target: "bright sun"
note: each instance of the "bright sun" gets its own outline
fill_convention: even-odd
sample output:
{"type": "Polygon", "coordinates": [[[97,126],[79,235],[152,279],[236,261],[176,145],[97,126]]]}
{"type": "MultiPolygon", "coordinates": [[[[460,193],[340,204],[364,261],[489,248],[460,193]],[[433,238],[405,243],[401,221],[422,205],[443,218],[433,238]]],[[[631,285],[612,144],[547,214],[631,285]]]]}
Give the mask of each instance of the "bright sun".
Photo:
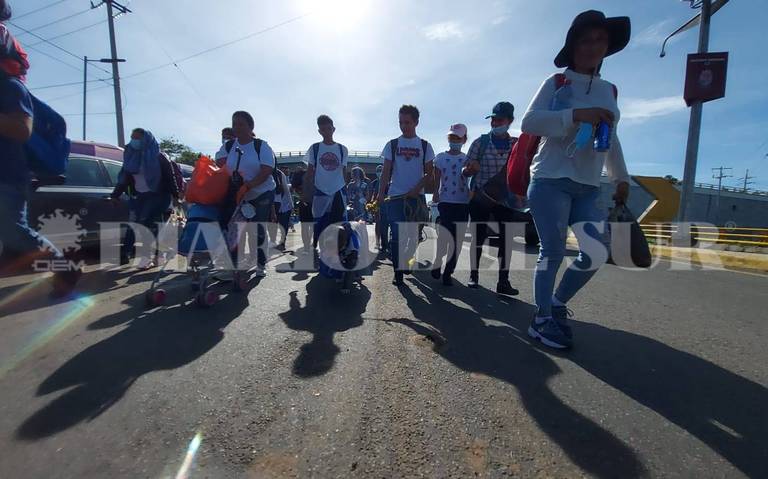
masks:
{"type": "Polygon", "coordinates": [[[322,23],[324,28],[328,28],[331,32],[340,30],[347,31],[354,29],[362,22],[370,11],[372,0],[299,0],[299,5],[302,12],[311,13],[311,17],[317,21],[322,23]]]}

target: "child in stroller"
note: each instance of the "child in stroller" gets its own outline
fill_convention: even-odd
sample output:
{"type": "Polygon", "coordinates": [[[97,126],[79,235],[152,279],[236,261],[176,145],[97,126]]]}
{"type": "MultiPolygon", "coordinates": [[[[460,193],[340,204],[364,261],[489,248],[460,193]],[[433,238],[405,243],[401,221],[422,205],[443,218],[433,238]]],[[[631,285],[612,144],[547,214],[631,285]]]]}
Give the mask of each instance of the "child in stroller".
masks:
{"type": "Polygon", "coordinates": [[[362,260],[361,256],[367,253],[367,233],[363,223],[356,223],[345,222],[329,226],[322,235],[320,239],[320,253],[319,270],[321,275],[336,280],[340,285],[340,293],[349,294],[355,281],[362,281],[362,260]]]}

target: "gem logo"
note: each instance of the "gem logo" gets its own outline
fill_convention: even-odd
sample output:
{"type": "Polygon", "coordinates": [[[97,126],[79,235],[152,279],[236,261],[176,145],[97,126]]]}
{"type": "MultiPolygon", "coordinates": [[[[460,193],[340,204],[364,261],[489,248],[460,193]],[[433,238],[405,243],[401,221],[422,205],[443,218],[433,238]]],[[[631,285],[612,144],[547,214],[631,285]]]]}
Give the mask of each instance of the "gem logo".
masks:
{"type": "MultiPolygon", "coordinates": [[[[53,214],[43,215],[38,218],[39,225],[38,232],[47,239],[58,249],[63,253],[70,253],[78,251],[81,247],[80,243],[85,236],[85,232],[82,228],[80,216],[73,214],[67,215],[62,209],[56,209],[53,214]]],[[[41,251],[47,251],[50,249],[44,244],[40,244],[41,251]]]]}

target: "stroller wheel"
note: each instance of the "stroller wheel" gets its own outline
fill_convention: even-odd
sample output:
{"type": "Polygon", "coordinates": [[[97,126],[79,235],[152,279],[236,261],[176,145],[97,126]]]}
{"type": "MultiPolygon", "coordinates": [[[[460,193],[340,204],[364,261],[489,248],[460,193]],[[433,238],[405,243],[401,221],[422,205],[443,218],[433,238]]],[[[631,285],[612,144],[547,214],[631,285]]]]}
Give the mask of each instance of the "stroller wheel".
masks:
{"type": "Polygon", "coordinates": [[[211,291],[202,291],[196,297],[196,301],[199,307],[207,308],[213,306],[219,299],[218,293],[211,291]]]}
{"type": "Polygon", "coordinates": [[[166,291],[162,289],[158,289],[154,290],[147,292],[146,298],[146,302],[148,306],[153,307],[159,306],[164,304],[167,297],[166,291]]]}

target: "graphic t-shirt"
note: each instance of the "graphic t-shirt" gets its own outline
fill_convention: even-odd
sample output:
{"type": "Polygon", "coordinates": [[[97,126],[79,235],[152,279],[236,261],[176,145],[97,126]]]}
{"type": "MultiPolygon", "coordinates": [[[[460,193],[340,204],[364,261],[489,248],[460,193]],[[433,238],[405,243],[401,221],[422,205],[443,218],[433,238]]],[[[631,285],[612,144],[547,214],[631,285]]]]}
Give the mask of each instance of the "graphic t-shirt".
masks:
{"type": "Polygon", "coordinates": [[[442,152],[436,156],[434,167],[440,171],[439,200],[440,203],[456,203],[465,204],[469,202],[469,195],[468,178],[462,175],[462,168],[467,164],[468,160],[467,156],[463,152],[457,155],[453,155],[447,152],[442,152]]]}
{"type": "Polygon", "coordinates": [[[426,165],[434,160],[435,156],[432,146],[427,142],[426,147],[426,156],[422,146],[422,139],[417,136],[413,138],[406,138],[402,136],[398,138],[398,151],[393,154],[390,141],[385,146],[382,153],[382,157],[386,160],[392,161],[392,173],[389,188],[389,195],[394,196],[404,195],[414,188],[419,181],[423,178],[426,165]]]}
{"type": "MultiPolygon", "coordinates": [[[[226,152],[226,145],[223,145],[216,156],[219,158],[227,157],[226,166],[230,171],[234,171],[236,167],[238,158],[237,150],[238,146],[243,152],[239,167],[239,171],[245,182],[251,181],[260,173],[262,165],[275,168],[275,160],[273,151],[266,141],[262,141],[261,149],[258,155],[255,149],[255,141],[252,141],[242,146],[236,138],[232,147],[228,155],[226,152]]],[[[246,200],[252,200],[264,193],[276,189],[276,184],[271,174],[264,182],[249,191],[244,198],[246,200]]]]}
{"type": "Polygon", "coordinates": [[[314,157],[314,152],[312,147],[309,148],[303,161],[309,166],[311,165],[315,167],[315,188],[327,195],[333,195],[345,186],[344,168],[347,164],[348,154],[347,148],[337,143],[330,145],[324,143],[320,143],[317,161],[314,157]]]}

